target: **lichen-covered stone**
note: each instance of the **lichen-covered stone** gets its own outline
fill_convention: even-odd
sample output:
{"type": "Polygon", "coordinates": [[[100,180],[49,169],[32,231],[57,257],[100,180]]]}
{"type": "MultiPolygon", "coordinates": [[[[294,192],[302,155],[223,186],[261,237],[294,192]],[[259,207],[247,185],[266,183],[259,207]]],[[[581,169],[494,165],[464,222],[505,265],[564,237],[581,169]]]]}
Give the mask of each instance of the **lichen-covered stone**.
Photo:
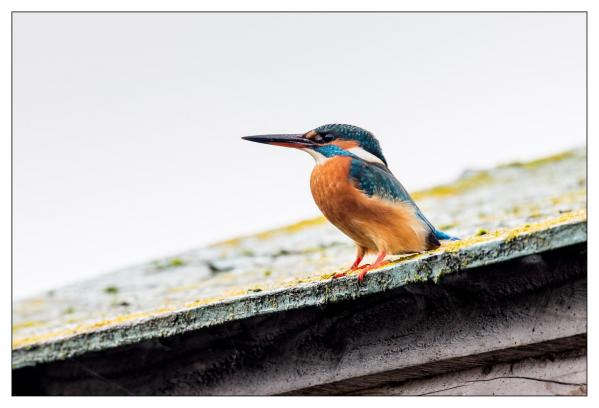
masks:
{"type": "Polygon", "coordinates": [[[439,249],[425,253],[398,257],[389,265],[367,275],[364,286],[358,285],[355,274],[332,282],[329,277],[348,266],[353,261],[354,247],[348,239],[321,217],[252,236],[242,237],[115,272],[15,303],[13,314],[13,368],[57,360],[155,337],[167,336],[250,316],[355,298],[423,280],[440,281],[447,274],[516,257],[586,241],[586,150],[580,149],[526,163],[514,163],[493,169],[466,173],[455,183],[412,194],[424,213],[440,229],[464,239],[456,242],[447,242],[439,249]]]}

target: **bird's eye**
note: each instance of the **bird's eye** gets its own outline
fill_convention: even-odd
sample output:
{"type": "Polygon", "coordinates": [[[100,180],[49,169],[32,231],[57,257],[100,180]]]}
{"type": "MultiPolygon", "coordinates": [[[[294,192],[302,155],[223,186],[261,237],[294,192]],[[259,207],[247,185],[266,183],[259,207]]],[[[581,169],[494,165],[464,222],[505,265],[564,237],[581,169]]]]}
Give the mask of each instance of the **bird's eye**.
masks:
{"type": "Polygon", "coordinates": [[[327,143],[333,141],[335,138],[336,137],[332,134],[329,133],[322,136],[322,137],[325,143],[327,143]]]}
{"type": "Polygon", "coordinates": [[[316,134],[313,139],[316,143],[322,143],[320,144],[327,143],[328,143],[334,140],[335,138],[335,136],[331,134],[316,134]]]}

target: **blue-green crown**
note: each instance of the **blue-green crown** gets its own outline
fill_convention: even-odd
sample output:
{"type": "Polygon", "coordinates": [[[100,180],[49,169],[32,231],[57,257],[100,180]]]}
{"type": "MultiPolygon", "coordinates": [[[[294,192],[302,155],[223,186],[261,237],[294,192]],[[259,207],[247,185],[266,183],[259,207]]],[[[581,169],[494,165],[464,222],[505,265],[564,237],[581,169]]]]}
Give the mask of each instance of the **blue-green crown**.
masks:
{"type": "Polygon", "coordinates": [[[379,158],[386,164],[387,164],[378,141],[373,134],[366,130],[356,126],[345,124],[325,124],[313,130],[322,135],[329,134],[338,139],[349,140],[353,140],[359,143],[360,147],[379,158]]]}

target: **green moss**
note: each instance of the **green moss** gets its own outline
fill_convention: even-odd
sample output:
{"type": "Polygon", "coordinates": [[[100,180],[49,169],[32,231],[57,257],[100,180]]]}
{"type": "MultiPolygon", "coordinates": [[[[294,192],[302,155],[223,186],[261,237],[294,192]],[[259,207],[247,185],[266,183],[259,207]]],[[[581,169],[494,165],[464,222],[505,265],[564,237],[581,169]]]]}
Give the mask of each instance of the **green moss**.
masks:
{"type": "Polygon", "coordinates": [[[118,293],[119,290],[118,287],[114,286],[108,286],[104,288],[104,292],[108,294],[114,294],[118,293]]]}
{"type": "Polygon", "coordinates": [[[162,262],[157,260],[153,262],[152,261],[152,265],[155,269],[162,270],[173,267],[177,267],[185,265],[185,262],[180,258],[176,257],[170,259],[165,262],[162,262]]]}
{"type": "Polygon", "coordinates": [[[182,259],[178,258],[172,258],[169,262],[169,266],[174,267],[182,266],[186,264],[185,263],[182,259]]]}
{"type": "Polygon", "coordinates": [[[488,234],[490,232],[486,229],[480,229],[476,232],[475,236],[480,236],[488,234]]]}
{"type": "Polygon", "coordinates": [[[73,307],[68,307],[63,310],[63,314],[73,314],[75,312],[75,308],[73,307]]]}

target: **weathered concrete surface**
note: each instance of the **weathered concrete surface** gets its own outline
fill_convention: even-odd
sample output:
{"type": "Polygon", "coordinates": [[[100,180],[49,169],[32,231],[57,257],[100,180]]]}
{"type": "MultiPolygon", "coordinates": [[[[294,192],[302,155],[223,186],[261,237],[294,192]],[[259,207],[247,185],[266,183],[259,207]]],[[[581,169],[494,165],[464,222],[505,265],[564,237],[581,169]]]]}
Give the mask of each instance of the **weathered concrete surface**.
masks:
{"type": "Polygon", "coordinates": [[[415,199],[433,223],[450,233],[466,238],[458,243],[448,243],[438,250],[416,256],[401,258],[391,265],[368,275],[365,286],[357,286],[355,276],[333,281],[329,277],[352,261],[354,249],[346,238],[322,219],[315,219],[277,230],[237,239],[124,270],[16,303],[13,316],[13,367],[18,368],[67,359],[94,351],[107,350],[152,339],[160,339],[258,316],[331,304],[395,290],[418,281],[438,282],[451,274],[524,256],[586,242],[585,150],[578,150],[528,163],[507,165],[490,171],[469,173],[453,184],[414,194],[415,199]]]}
{"type": "Polygon", "coordinates": [[[530,358],[511,363],[502,363],[480,367],[402,383],[369,389],[360,391],[360,395],[508,395],[587,395],[587,375],[586,352],[582,350],[576,350],[555,355],[530,358]]]}

